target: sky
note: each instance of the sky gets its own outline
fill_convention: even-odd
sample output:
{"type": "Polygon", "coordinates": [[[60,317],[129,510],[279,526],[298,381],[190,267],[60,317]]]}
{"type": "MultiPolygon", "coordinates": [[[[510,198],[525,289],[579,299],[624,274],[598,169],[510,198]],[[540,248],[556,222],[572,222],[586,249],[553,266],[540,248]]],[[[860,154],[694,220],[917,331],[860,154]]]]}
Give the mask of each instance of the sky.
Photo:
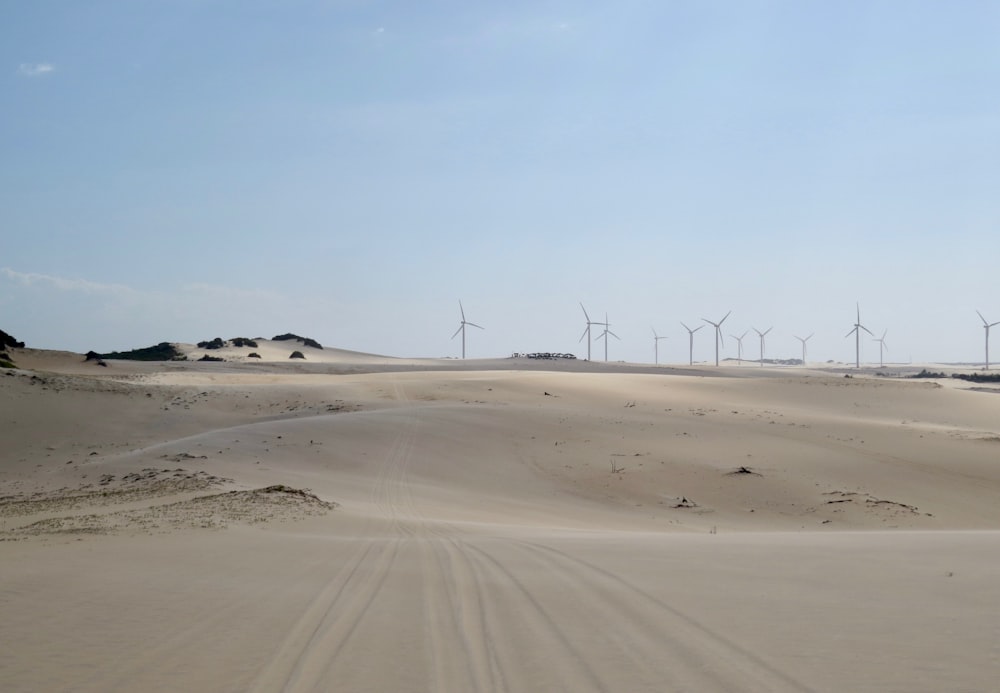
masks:
{"type": "MultiPolygon", "coordinates": [[[[609,359],[652,363],[657,330],[660,362],[688,362],[687,326],[707,325],[695,335],[694,360],[714,360],[713,321],[727,314],[721,358],[737,356],[735,336],[746,332],[744,355],[759,357],[755,328],[768,333],[765,357],[797,358],[809,333],[809,361],[853,361],[856,312],[875,336],[886,334],[886,362],[983,360],[983,316],[1000,322],[1000,3],[988,1],[854,0],[539,2],[296,0],[41,0],[0,4],[0,328],[36,348],[113,351],[155,344],[295,332],[330,346],[402,357],[460,357],[459,300],[469,321],[469,358],[548,350],[585,356],[583,304],[593,320],[611,322],[609,359]]],[[[878,361],[878,345],[865,333],[861,358],[878,361]]],[[[594,358],[604,358],[604,342],[592,345],[594,358]]]]}

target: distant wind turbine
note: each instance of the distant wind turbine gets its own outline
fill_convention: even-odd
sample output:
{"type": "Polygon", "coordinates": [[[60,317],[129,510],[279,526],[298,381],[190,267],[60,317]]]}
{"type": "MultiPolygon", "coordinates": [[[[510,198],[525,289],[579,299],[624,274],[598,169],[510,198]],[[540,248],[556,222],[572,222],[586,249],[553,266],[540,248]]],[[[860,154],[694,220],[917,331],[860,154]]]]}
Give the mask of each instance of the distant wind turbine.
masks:
{"type": "Polygon", "coordinates": [[[715,344],[715,365],[719,366],[719,346],[721,341],[724,344],[721,331],[721,326],[731,313],[730,311],[717,323],[704,318],[702,320],[714,326],[716,335],[715,344]]]}
{"type": "Polygon", "coordinates": [[[465,359],[466,355],[466,326],[472,326],[481,329],[486,329],[479,325],[467,321],[464,312],[464,308],[460,300],[461,323],[459,327],[453,335],[451,339],[454,339],[461,331],[462,337],[462,358],[465,359]]]}
{"type": "Polygon", "coordinates": [[[662,339],[666,339],[666,336],[659,336],[656,331],[655,328],[651,328],[654,336],[654,352],[655,364],[658,365],[658,342],[662,339]]]}
{"type": "Polygon", "coordinates": [[[887,333],[887,329],[885,329],[881,338],[877,338],[873,340],[880,344],[880,368],[884,366],[883,357],[883,350],[888,348],[885,345],[885,338],[887,333]]]}
{"type": "Polygon", "coordinates": [[[682,326],[689,332],[689,365],[693,365],[693,337],[694,333],[703,328],[704,325],[698,327],[694,329],[689,328],[686,324],[681,321],[682,326]]]}
{"type": "Polygon", "coordinates": [[[742,335],[738,336],[731,334],[731,337],[737,341],[738,347],[738,365],[742,365],[742,356],[743,348],[742,341],[748,332],[749,331],[745,331],[742,335]]]}
{"type": "Polygon", "coordinates": [[[753,329],[758,335],[760,339],[760,364],[762,368],[764,364],[765,342],[765,337],[773,328],[773,326],[762,332],[753,327],[753,329]]]}
{"type": "Polygon", "coordinates": [[[806,342],[815,334],[813,333],[807,337],[803,338],[796,336],[794,337],[801,342],[802,346],[802,363],[804,367],[806,364],[806,342]]]}
{"type": "Polygon", "coordinates": [[[579,341],[583,341],[586,337],[588,350],[587,353],[587,360],[591,361],[591,325],[606,325],[603,323],[591,321],[581,301],[580,306],[584,313],[586,321],[586,327],[579,341]]]}
{"type": "Polygon", "coordinates": [[[1000,321],[992,323],[989,323],[977,309],[977,313],[983,322],[985,333],[985,370],[989,370],[989,334],[992,327],[1000,324],[1000,321]]]}
{"type": "Polygon", "coordinates": [[[845,338],[850,336],[851,334],[855,334],[856,338],[856,368],[860,368],[860,331],[863,330],[873,337],[875,336],[869,329],[861,324],[860,317],[860,311],[859,304],[857,304],[857,320],[852,330],[848,332],[845,338]]]}
{"type": "Polygon", "coordinates": [[[620,337],[609,329],[610,325],[606,314],[605,322],[601,323],[606,327],[603,331],[594,341],[604,338],[604,343],[605,361],[608,362],[608,337],[609,335],[614,337],[620,341],[620,337]]]}

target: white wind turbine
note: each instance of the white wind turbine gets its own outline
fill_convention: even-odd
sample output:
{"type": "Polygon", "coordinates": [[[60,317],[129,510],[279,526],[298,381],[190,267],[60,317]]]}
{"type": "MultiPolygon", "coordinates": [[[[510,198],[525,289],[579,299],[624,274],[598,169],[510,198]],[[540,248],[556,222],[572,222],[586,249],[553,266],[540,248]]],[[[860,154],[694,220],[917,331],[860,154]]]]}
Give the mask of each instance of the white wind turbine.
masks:
{"type": "Polygon", "coordinates": [[[758,334],[760,341],[760,364],[762,368],[764,364],[765,342],[765,337],[773,328],[773,326],[762,332],[753,327],[754,331],[758,334]]]}
{"type": "Polygon", "coordinates": [[[749,331],[745,331],[742,335],[738,336],[731,334],[731,337],[737,341],[738,347],[738,365],[742,365],[742,354],[743,348],[742,341],[748,332],[749,331]]]}
{"type": "Polygon", "coordinates": [[[869,329],[861,324],[860,319],[860,311],[859,304],[857,304],[857,320],[852,330],[847,333],[844,338],[848,337],[853,333],[856,337],[856,368],[860,368],[860,331],[863,330],[873,337],[875,336],[869,329]]]}
{"type": "Polygon", "coordinates": [[[655,364],[658,365],[658,342],[662,339],[666,339],[666,336],[659,336],[656,331],[655,328],[651,328],[654,336],[654,352],[655,364]]]}
{"type": "Polygon", "coordinates": [[[464,308],[460,300],[461,323],[459,327],[453,335],[451,339],[454,339],[461,331],[462,337],[462,358],[465,359],[466,355],[466,327],[467,325],[482,329],[486,329],[479,325],[467,321],[464,312],[464,308]]]}
{"type": "Polygon", "coordinates": [[[689,328],[686,324],[681,321],[682,326],[689,332],[689,365],[693,365],[693,337],[694,333],[703,328],[704,325],[698,327],[694,329],[689,328]]]}
{"type": "Polygon", "coordinates": [[[794,337],[801,342],[802,346],[802,365],[805,366],[806,364],[806,342],[814,336],[814,332],[807,337],[803,338],[796,336],[794,337]]]}
{"type": "Polygon", "coordinates": [[[606,327],[603,331],[594,341],[604,338],[604,343],[605,361],[608,362],[608,337],[609,335],[614,337],[620,341],[620,337],[609,329],[610,325],[606,314],[605,322],[598,324],[602,324],[606,327]]]}
{"type": "Polygon", "coordinates": [[[883,354],[883,350],[887,350],[887,347],[885,345],[885,338],[887,334],[887,329],[885,329],[881,338],[875,338],[873,341],[880,343],[880,368],[884,367],[883,354]]]}
{"type": "Polygon", "coordinates": [[[989,332],[992,327],[1000,324],[1000,321],[992,323],[989,323],[978,310],[976,312],[982,320],[985,332],[985,370],[989,370],[989,332]]]}
{"type": "Polygon", "coordinates": [[[603,325],[607,327],[606,323],[595,322],[591,321],[581,301],[580,306],[584,313],[586,321],[586,327],[579,341],[583,341],[586,337],[588,347],[587,360],[591,361],[591,325],[603,325]]]}
{"type": "Polygon", "coordinates": [[[720,341],[723,341],[721,330],[721,326],[731,313],[730,311],[717,323],[713,322],[707,319],[703,318],[703,321],[708,323],[714,326],[716,335],[715,344],[715,365],[719,366],[719,349],[720,341]]]}

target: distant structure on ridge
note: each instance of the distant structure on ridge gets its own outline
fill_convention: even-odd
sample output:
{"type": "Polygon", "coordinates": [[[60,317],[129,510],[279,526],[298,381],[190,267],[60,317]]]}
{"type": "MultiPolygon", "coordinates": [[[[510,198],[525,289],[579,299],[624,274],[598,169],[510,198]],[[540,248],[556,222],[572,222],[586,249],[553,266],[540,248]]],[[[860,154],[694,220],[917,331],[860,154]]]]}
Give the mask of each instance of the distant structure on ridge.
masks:
{"type": "Polygon", "coordinates": [[[466,359],[466,326],[472,326],[481,329],[486,329],[477,324],[467,321],[461,301],[459,301],[460,305],[461,319],[460,326],[452,336],[453,340],[461,331],[462,337],[462,359],[466,359]]]}
{"type": "Polygon", "coordinates": [[[601,334],[596,339],[598,340],[602,338],[604,339],[604,350],[605,362],[608,362],[608,337],[609,335],[614,337],[620,341],[620,337],[609,329],[610,324],[606,313],[604,324],[605,328],[601,334]]]}
{"type": "Polygon", "coordinates": [[[693,365],[693,339],[694,333],[703,328],[704,325],[698,327],[694,329],[689,328],[686,324],[681,321],[682,326],[689,332],[689,365],[693,365]]]}
{"type": "Polygon", "coordinates": [[[606,323],[595,322],[591,321],[581,301],[580,306],[584,313],[586,321],[586,327],[579,341],[583,341],[585,337],[587,341],[587,360],[591,361],[591,325],[603,325],[607,327],[606,323]]]}
{"type": "Polygon", "coordinates": [[[753,327],[754,331],[758,334],[760,341],[760,364],[762,368],[764,364],[765,342],[765,337],[773,328],[773,326],[762,332],[753,327]]]}
{"type": "Polygon", "coordinates": [[[990,363],[989,360],[989,334],[992,327],[1000,324],[1000,321],[992,323],[989,323],[978,310],[976,312],[982,320],[985,332],[985,370],[989,370],[990,363]]]}
{"type": "Polygon", "coordinates": [[[860,368],[860,331],[863,330],[873,337],[875,336],[869,329],[861,324],[860,317],[860,311],[859,304],[856,304],[857,312],[857,319],[852,330],[845,335],[845,338],[850,336],[851,334],[855,334],[856,338],[856,368],[860,368]]]}
{"type": "Polygon", "coordinates": [[[704,318],[703,321],[713,325],[715,329],[715,365],[719,366],[719,346],[721,341],[724,344],[721,331],[721,326],[731,313],[731,310],[717,323],[704,318]]]}
{"type": "Polygon", "coordinates": [[[662,339],[666,339],[666,336],[659,336],[656,331],[655,328],[651,328],[652,332],[654,336],[654,361],[655,365],[658,365],[658,342],[662,339]]]}
{"type": "Polygon", "coordinates": [[[794,337],[801,342],[802,350],[802,365],[805,366],[806,364],[806,355],[807,351],[806,346],[806,342],[814,336],[814,332],[807,337],[803,338],[796,336],[794,337]]]}

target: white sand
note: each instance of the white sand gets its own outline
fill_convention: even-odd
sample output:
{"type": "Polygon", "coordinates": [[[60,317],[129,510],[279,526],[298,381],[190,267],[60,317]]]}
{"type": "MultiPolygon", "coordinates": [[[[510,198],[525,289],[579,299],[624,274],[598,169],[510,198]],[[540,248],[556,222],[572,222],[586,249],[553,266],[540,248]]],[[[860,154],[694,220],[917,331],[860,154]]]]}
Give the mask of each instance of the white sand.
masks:
{"type": "Polygon", "coordinates": [[[725,367],[678,370],[563,362],[399,360],[271,342],[259,345],[261,364],[227,352],[227,363],[83,364],[80,355],[14,350],[22,371],[0,378],[0,688],[5,691],[846,691],[982,691],[995,689],[1000,669],[1000,395],[964,383],[857,377],[815,370],[725,367]],[[254,492],[278,484],[315,493],[254,492]],[[306,353],[306,362],[286,361],[294,347],[306,353]]]}

